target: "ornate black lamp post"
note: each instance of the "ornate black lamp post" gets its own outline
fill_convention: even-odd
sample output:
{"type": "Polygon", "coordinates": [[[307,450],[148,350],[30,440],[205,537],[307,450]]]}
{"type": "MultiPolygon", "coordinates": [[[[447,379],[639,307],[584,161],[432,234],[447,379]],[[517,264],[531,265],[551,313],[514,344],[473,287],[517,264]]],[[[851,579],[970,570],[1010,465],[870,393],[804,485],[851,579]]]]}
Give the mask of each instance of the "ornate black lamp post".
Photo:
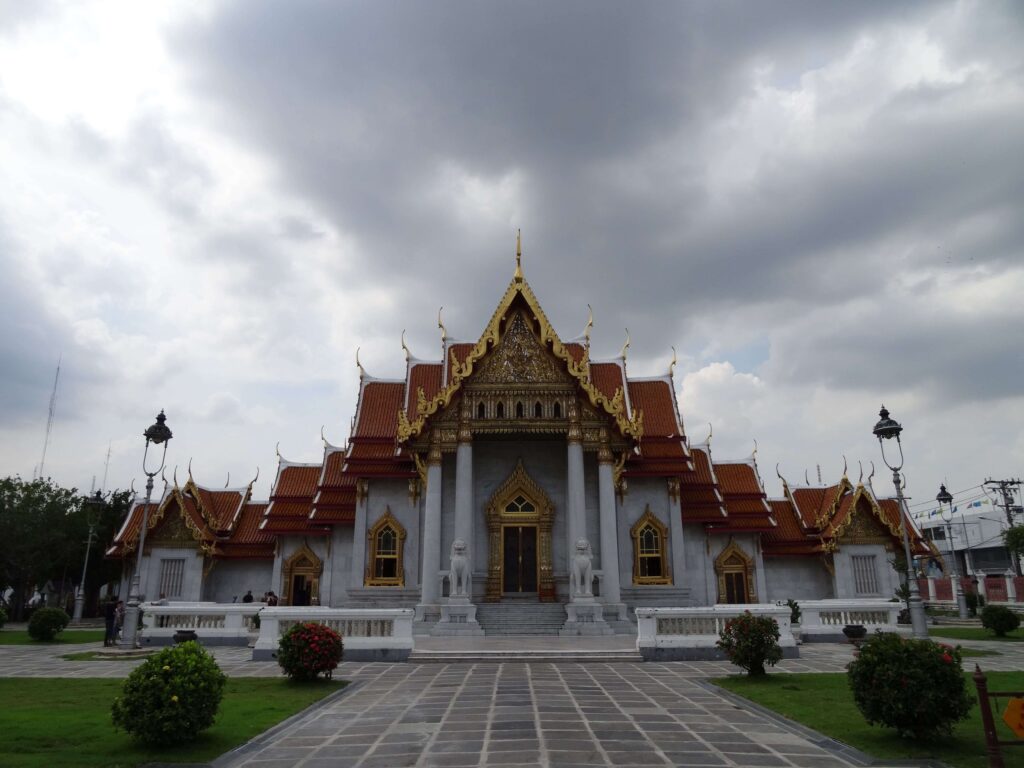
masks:
{"type": "Polygon", "coordinates": [[[902,426],[892,418],[883,404],[879,414],[880,418],[873,430],[873,434],[878,438],[884,463],[893,473],[893,480],[897,495],[900,515],[900,522],[906,561],[910,615],[914,638],[928,638],[927,619],[914,570],[906,521],[905,506],[900,475],[904,461],[900,437],[902,426]],[[897,464],[890,463],[885,451],[885,441],[895,438],[898,447],[899,459],[897,464]]]}
{"type": "Polygon", "coordinates": [[[81,579],[74,602],[73,621],[77,623],[82,621],[85,597],[85,583],[91,545],[95,535],[95,530],[98,524],[101,510],[105,503],[101,491],[97,490],[94,495],[83,500],[83,506],[86,512],[88,527],[87,546],[81,579]]]}
{"type": "Polygon", "coordinates": [[[953,594],[957,604],[959,618],[968,619],[968,609],[965,596],[962,589],[959,568],[955,550],[953,549],[951,529],[951,523],[953,518],[952,497],[943,483],[935,499],[940,504],[940,513],[946,525],[946,537],[949,544],[949,553],[953,565],[952,572],[953,594]]]}
{"type": "Polygon", "coordinates": [[[154,424],[144,431],[145,447],[143,463],[143,470],[147,477],[145,503],[138,543],[138,551],[122,628],[121,648],[137,648],[137,636],[140,599],[140,574],[146,534],[148,526],[148,514],[152,491],[154,485],[153,478],[163,470],[168,441],[173,437],[172,433],[165,423],[166,418],[162,409],[154,424]],[[151,471],[147,465],[149,444],[164,445],[159,466],[151,471]]]}

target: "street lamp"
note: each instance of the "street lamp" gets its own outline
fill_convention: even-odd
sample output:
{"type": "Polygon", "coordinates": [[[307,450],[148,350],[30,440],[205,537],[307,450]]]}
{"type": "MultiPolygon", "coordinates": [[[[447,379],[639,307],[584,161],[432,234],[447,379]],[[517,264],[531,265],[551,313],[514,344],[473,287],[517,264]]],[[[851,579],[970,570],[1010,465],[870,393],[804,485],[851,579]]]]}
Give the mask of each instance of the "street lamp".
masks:
{"type": "Polygon", "coordinates": [[[896,490],[899,508],[900,522],[906,561],[910,616],[914,637],[928,639],[927,619],[914,572],[906,520],[904,499],[900,474],[904,461],[900,437],[902,426],[892,418],[883,404],[879,413],[880,418],[873,429],[873,434],[878,438],[883,459],[886,465],[893,473],[893,482],[896,490]],[[898,464],[890,463],[885,451],[885,441],[895,438],[899,453],[898,464]]]}
{"type": "Polygon", "coordinates": [[[137,647],[137,636],[140,599],[140,574],[146,533],[148,525],[148,514],[152,491],[154,485],[153,478],[163,470],[168,441],[172,438],[172,431],[165,425],[166,418],[162,409],[156,418],[156,422],[144,431],[145,447],[143,462],[143,470],[147,477],[146,490],[146,497],[138,543],[138,549],[135,567],[129,591],[129,596],[123,622],[121,648],[130,649],[137,647]],[[149,444],[164,445],[159,467],[151,471],[147,465],[149,444]]]}
{"type": "Polygon", "coordinates": [[[946,524],[946,534],[949,545],[949,551],[953,566],[953,594],[957,604],[959,619],[968,619],[968,609],[965,596],[962,589],[958,562],[952,542],[951,525],[953,519],[952,496],[947,490],[943,483],[935,499],[939,504],[941,517],[946,524]]]}
{"type": "Polygon", "coordinates": [[[105,503],[101,491],[97,490],[93,496],[83,499],[83,506],[86,510],[88,527],[87,546],[81,579],[74,602],[73,621],[77,623],[81,622],[83,615],[85,596],[85,583],[91,545],[95,535],[95,530],[98,524],[102,507],[105,503]]]}

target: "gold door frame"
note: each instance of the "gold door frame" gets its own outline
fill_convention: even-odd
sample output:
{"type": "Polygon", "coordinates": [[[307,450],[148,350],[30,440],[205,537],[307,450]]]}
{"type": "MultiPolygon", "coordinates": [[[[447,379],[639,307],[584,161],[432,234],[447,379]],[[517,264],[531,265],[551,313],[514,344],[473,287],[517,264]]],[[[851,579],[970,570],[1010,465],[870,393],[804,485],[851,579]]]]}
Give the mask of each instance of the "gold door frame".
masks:
{"type": "Polygon", "coordinates": [[[486,514],[488,529],[488,565],[485,600],[489,602],[499,602],[502,596],[503,584],[503,527],[508,526],[537,526],[538,599],[543,602],[554,602],[556,597],[553,575],[552,546],[552,530],[554,506],[547,494],[527,473],[520,458],[514,471],[494,493],[488,503],[486,514]],[[520,494],[532,503],[535,511],[527,513],[505,511],[508,504],[520,494]]]}
{"type": "Polygon", "coordinates": [[[286,560],[282,569],[283,583],[281,593],[281,601],[283,605],[292,605],[292,584],[295,576],[307,576],[310,580],[310,601],[312,605],[319,605],[319,582],[323,567],[322,560],[311,550],[307,544],[304,544],[286,560]]]}
{"type": "Polygon", "coordinates": [[[747,597],[750,603],[757,603],[757,599],[754,580],[755,561],[734,541],[730,540],[729,544],[725,547],[716,559],[714,565],[717,576],[718,586],[718,602],[722,603],[727,594],[725,573],[738,573],[743,575],[746,586],[747,597]]]}

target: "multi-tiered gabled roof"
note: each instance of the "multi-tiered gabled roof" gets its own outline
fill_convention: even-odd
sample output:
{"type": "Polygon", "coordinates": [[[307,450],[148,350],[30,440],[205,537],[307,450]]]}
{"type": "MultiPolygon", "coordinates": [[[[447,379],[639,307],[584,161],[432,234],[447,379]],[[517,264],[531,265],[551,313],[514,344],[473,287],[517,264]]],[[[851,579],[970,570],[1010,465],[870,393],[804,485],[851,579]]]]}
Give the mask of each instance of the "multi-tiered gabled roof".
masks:
{"type": "MultiPolygon", "coordinates": [[[[147,536],[154,536],[150,541],[159,541],[162,536],[193,542],[211,556],[234,558],[260,558],[273,556],[273,536],[258,530],[268,503],[251,500],[253,481],[243,487],[215,489],[197,484],[190,473],[187,481],[181,488],[176,483],[166,486],[159,500],[149,504],[147,520],[147,536]]],[[[122,557],[136,549],[141,530],[145,502],[136,502],[132,507],[124,523],[106,553],[107,557],[122,557]]]]}
{"type": "Polygon", "coordinates": [[[796,486],[782,478],[784,497],[768,500],[779,527],[764,535],[762,540],[764,556],[822,555],[835,551],[846,537],[864,536],[866,532],[882,538],[888,537],[898,547],[902,541],[901,516],[911,540],[912,553],[916,556],[938,556],[933,546],[922,535],[905,510],[901,512],[898,501],[892,498],[877,498],[870,487],[870,478],[866,486],[861,480],[855,486],[844,474],[838,483],[796,486]]]}

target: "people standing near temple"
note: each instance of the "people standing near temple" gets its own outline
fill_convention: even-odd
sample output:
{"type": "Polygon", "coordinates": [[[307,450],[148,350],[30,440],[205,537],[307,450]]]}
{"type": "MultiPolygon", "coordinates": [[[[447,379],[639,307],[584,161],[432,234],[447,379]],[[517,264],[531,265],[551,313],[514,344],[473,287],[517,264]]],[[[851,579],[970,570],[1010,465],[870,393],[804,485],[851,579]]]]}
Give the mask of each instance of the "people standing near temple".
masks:
{"type": "Polygon", "coordinates": [[[248,590],[244,596],[242,600],[243,603],[252,603],[254,600],[254,598],[251,590],[248,590]]]}
{"type": "Polygon", "coordinates": [[[116,644],[118,636],[120,636],[123,625],[125,613],[125,606],[124,601],[118,600],[115,607],[115,621],[114,644],[116,644]]]}
{"type": "Polygon", "coordinates": [[[105,603],[104,608],[105,631],[104,646],[113,646],[116,641],[116,630],[117,604],[112,598],[105,603]]]}
{"type": "Polygon", "coordinates": [[[278,606],[278,598],[272,590],[267,593],[266,602],[268,606],[278,606]]]}

